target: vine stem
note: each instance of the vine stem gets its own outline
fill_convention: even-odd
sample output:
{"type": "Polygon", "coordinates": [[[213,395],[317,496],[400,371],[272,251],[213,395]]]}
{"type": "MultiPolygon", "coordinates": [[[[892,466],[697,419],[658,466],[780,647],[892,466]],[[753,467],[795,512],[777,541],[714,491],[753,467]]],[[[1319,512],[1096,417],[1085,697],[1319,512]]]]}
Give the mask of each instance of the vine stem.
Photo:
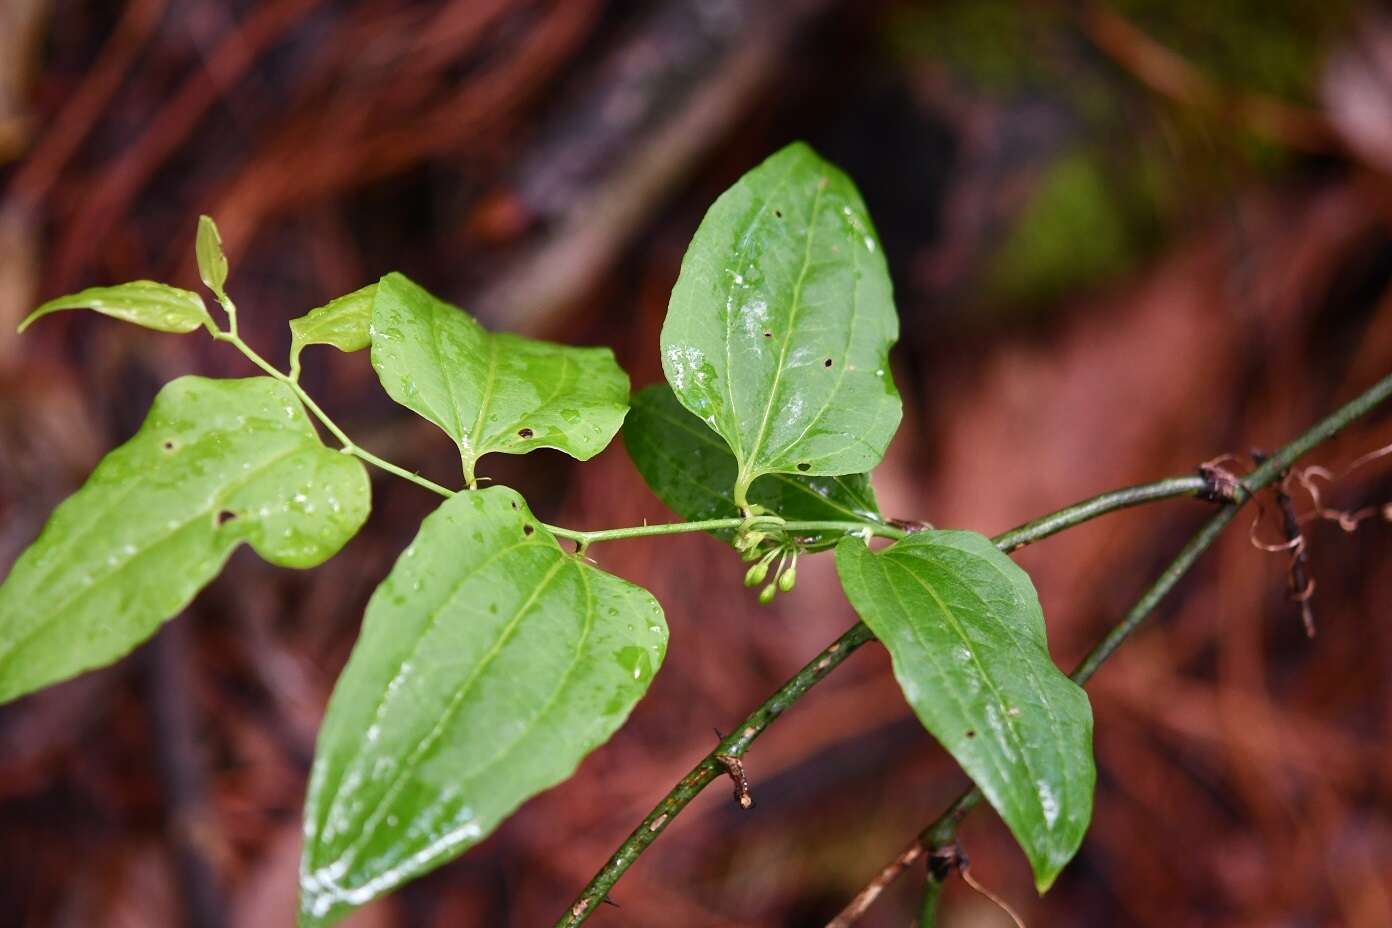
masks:
{"type": "MultiPolygon", "coordinates": [[[[1203,525],[1129,611],[1082,660],[1069,677],[1083,686],[1137,628],[1142,624],[1213,543],[1251,497],[1281,477],[1302,456],[1392,396],[1392,375],[1388,375],[1273,454],[1239,483],[1239,493],[1203,525]]],[[[975,786],[959,796],[936,820],[923,829],[894,862],[903,861],[895,876],[922,855],[936,852],[955,843],[958,825],[984,798],[975,786]]],[[[826,928],[844,928],[854,923],[892,881],[883,879],[883,873],[865,887],[826,928]]],[[[943,883],[951,871],[935,872],[930,868],[925,880],[919,925],[923,928],[932,928],[943,883]]]]}
{"type": "Polygon", "coordinates": [[[341,444],[343,452],[352,455],[385,471],[446,498],[453,496],[456,492],[380,457],[356,444],[324,411],[298,381],[298,356],[292,366],[292,371],[288,374],[281,371],[265,359],[241,338],[235,329],[235,315],[229,306],[229,331],[213,331],[213,338],[231,344],[255,365],[271,377],[283,383],[290,388],[305,407],[341,444]]]}
{"type": "MultiPolygon", "coordinates": [[[[706,786],[727,771],[728,762],[742,757],[756,738],[778,717],[874,635],[859,621],[800,670],[689,772],[645,818],[577,898],[556,926],[577,926],[585,921],[621,876],[666,827],[706,786]]],[[[1081,685],[1147,617],[1169,590],[1177,584],[1251,496],[1278,478],[1295,460],[1392,395],[1391,374],[1275,453],[1241,482],[1235,497],[1199,532],[1123,620],[1093,649],[1071,676],[1081,685]]],[[[1179,476],[1101,494],[1014,528],[992,539],[1000,550],[1008,552],[1113,511],[1173,497],[1209,495],[1216,489],[1205,477],[1179,476]]],[[[457,492],[362,449],[329,417],[298,381],[298,363],[286,374],[268,362],[238,335],[235,310],[228,301],[229,330],[210,329],[213,338],[233,345],[258,368],[289,387],[309,412],[342,444],[342,451],[448,499],[457,492]]],[[[761,522],[747,517],[657,524],[589,531],[544,525],[553,535],[574,541],[580,554],[594,542],[687,533],[739,529],[761,522]]],[[[957,823],[983,798],[975,788],[962,795],[896,860],[900,872],[925,851],[955,840],[957,823]]],[[[788,532],[838,531],[898,539],[908,534],[908,530],[876,521],[785,521],[772,516],[766,521],[788,532]]],[[[924,926],[933,924],[941,884],[932,873],[926,885],[921,919],[924,926]]],[[[861,914],[890,881],[882,878],[874,883],[874,897],[855,899],[846,911],[861,914]]]]}
{"type": "MultiPolygon", "coordinates": [[[[544,527],[555,536],[573,541],[581,553],[592,543],[633,538],[739,529],[768,523],[790,533],[828,531],[864,534],[897,539],[908,534],[905,529],[874,520],[845,520],[784,521],[774,516],[755,516],[655,524],[588,531],[575,530],[543,523],[544,527]]],[[[297,367],[289,374],[279,370],[242,339],[232,325],[227,331],[211,330],[214,339],[231,344],[264,373],[289,387],[305,407],[342,446],[341,450],[383,470],[446,498],[454,496],[457,492],[399,466],[357,445],[346,433],[317,403],[298,381],[297,367]]],[[[236,320],[229,306],[229,320],[236,320]]]]}
{"type": "MultiPolygon", "coordinates": [[[[583,923],[601,902],[623,874],[669,824],[708,785],[726,772],[720,757],[741,758],[760,734],[778,717],[860,647],[875,637],[860,621],[812,659],[685,775],[638,825],[557,922],[557,928],[573,928],[583,923]]],[[[1200,495],[1214,490],[1209,481],[1199,476],[1180,476],[1108,492],[1069,506],[1004,533],[991,540],[1003,551],[1011,551],[1112,511],[1172,497],[1200,495]]]]}

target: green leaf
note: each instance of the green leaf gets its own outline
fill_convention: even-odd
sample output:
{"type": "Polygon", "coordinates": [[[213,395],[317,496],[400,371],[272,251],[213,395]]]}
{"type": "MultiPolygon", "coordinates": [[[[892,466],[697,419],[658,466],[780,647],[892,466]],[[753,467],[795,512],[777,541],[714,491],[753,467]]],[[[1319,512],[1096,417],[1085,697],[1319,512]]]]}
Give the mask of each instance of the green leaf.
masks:
{"type": "Polygon", "coordinates": [[[288,386],[267,377],[223,381],[184,376],[163,388],[137,435],[102,459],[84,486],[56,509],[37,540],[21,555],[0,588],[0,703],[121,657],[184,608],[201,587],[215,577],[234,548],[244,541],[274,565],[312,567],[336,553],[364,522],[370,506],[368,479],[360,461],[324,446],[288,386]]]}
{"type": "Polygon", "coordinates": [[[881,459],[901,417],[901,406],[886,356],[899,334],[886,263],[863,202],[850,179],[799,142],[780,151],[745,176],[718,199],[704,218],[685,256],[661,335],[663,369],[682,404],[724,438],[739,462],[735,497],[742,502],[747,487],[762,474],[781,473],[832,476],[870,471],[881,459]]]}
{"type": "Polygon", "coordinates": [[[326,344],[349,353],[369,348],[371,341],[371,328],[373,303],[377,288],[377,284],[371,284],[339,297],[299,318],[289,321],[292,334],[291,357],[293,362],[297,362],[302,350],[309,345],[326,344]]]}
{"type": "Polygon", "coordinates": [[[488,452],[523,453],[545,446],[586,461],[609,444],[627,412],[629,381],[609,349],[569,347],[508,334],[488,332],[468,314],[436,298],[400,274],[390,274],[379,281],[372,321],[372,363],[390,397],[440,426],[458,444],[466,475],[473,484],[476,460],[488,452]]]}
{"type": "MultiPolygon", "coordinates": [[[[653,385],[633,395],[632,407],[622,431],[629,454],[651,490],[678,515],[689,521],[737,517],[740,512],[732,494],[738,467],[727,445],[679,403],[669,386],[653,385]]],[[[867,474],[832,477],[812,477],[772,474],[757,479],[749,490],[749,501],[789,520],[810,521],[833,520],[882,521],[867,474]]],[[[832,547],[845,533],[825,532],[807,536],[803,541],[808,551],[832,547]]],[[[733,530],[713,533],[726,540],[733,540],[733,530]]]]}
{"type": "Polygon", "coordinates": [[[163,332],[186,333],[205,325],[211,327],[212,323],[201,297],[195,293],[152,281],[143,280],[109,287],[93,287],[45,302],[30,314],[19,326],[20,333],[39,318],[61,310],[88,308],[105,315],[163,332]]]}
{"type": "Polygon", "coordinates": [[[514,490],[500,486],[453,496],[429,517],[370,602],[359,640],[331,699],[319,737],[305,812],[305,847],[301,867],[301,925],[323,925],[477,844],[526,799],[569,777],[581,759],[617,730],[646,689],[665,655],[667,632],[661,609],[650,594],[561,549],[514,490]]]}
{"type": "Polygon", "coordinates": [[[971,777],[1014,834],[1032,864],[1040,893],[1046,890],[1079,847],[1091,817],[1095,770],[1092,754],[1092,715],[1086,693],[1058,670],[1049,656],[1042,610],[1027,574],[981,535],[961,531],[918,532],[877,553],[857,539],[846,539],[836,549],[838,572],[849,599],[865,623],[889,649],[896,678],[917,716],[971,777]]]}
{"type": "Polygon", "coordinates": [[[196,241],[196,257],[201,279],[208,288],[221,299],[226,300],[224,289],[228,274],[228,264],[222,245],[220,234],[212,218],[203,214],[199,220],[196,241]]]}

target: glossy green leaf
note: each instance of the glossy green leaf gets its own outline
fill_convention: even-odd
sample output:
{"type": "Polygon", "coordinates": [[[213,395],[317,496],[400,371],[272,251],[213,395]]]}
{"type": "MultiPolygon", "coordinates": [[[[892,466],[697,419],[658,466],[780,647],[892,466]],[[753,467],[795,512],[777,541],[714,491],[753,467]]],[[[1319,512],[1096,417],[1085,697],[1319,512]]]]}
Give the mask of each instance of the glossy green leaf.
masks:
{"type": "Polygon", "coordinates": [[[94,287],[47,301],[31,313],[19,326],[20,333],[39,318],[61,310],[88,308],[105,315],[155,330],[176,333],[186,333],[212,323],[203,301],[198,294],[156,282],[143,280],[109,287],[94,287]]]}
{"type": "Polygon", "coordinates": [[[289,323],[292,334],[291,357],[296,361],[304,348],[310,345],[328,344],[344,352],[354,352],[368,348],[371,343],[371,327],[373,303],[377,288],[377,284],[370,284],[312,310],[289,323]]]}
{"type": "Polygon", "coordinates": [[[960,530],[918,532],[876,553],[856,538],[843,541],[836,549],[838,572],[849,599],[863,620],[889,650],[897,680],[917,716],[966,771],[1011,830],[1031,861],[1039,890],[1045,891],[1079,847],[1091,817],[1095,771],[1092,753],[1092,715],[1086,693],[1056,668],[1048,653],[1042,608],[1027,574],[981,535],[960,530]]]}
{"type": "Polygon", "coordinates": [[[620,427],[628,408],[629,381],[608,348],[579,348],[538,341],[506,333],[490,333],[465,312],[438,299],[400,274],[390,274],[380,280],[372,314],[372,363],[391,398],[440,426],[458,445],[466,473],[472,484],[476,461],[487,452],[524,453],[542,447],[557,449],[585,461],[606,447],[620,427]]]}
{"type": "Polygon", "coordinates": [[[225,299],[224,287],[228,276],[228,262],[223,249],[220,234],[212,218],[203,214],[199,220],[196,241],[196,259],[202,281],[217,297],[225,299]]]}
{"type": "Polygon", "coordinates": [[[458,855],[488,834],[523,801],[570,776],[580,760],[617,730],[644,692],[664,657],[667,635],[663,612],[650,594],[561,549],[514,490],[500,486],[456,495],[430,515],[369,604],[358,644],[333,694],[318,742],[305,813],[306,842],[301,867],[301,925],[321,925],[458,855]]]}
{"type": "Polygon", "coordinates": [[[886,356],[898,335],[898,323],[885,261],[863,202],[851,180],[800,142],[775,154],[726,191],[709,210],[686,253],[661,336],[663,371],[684,406],[724,438],[738,461],[737,497],[761,474],[780,473],[832,476],[868,472],[880,461],[901,417],[901,406],[886,356]]]}
{"type": "MultiPolygon", "coordinates": [[[[737,471],[736,461],[724,441],[681,405],[668,385],[654,385],[635,393],[631,401],[632,408],[624,424],[623,435],[630,456],[649,487],[677,514],[688,521],[735,517],[740,514],[732,493],[737,471]]],[[[867,474],[832,477],[768,474],[755,481],[748,494],[749,501],[789,520],[882,520],[867,474]]],[[[824,533],[809,535],[802,540],[809,551],[833,546],[845,533],[824,533]]],[[[713,533],[728,541],[735,536],[731,530],[713,533]]]]}
{"type": "Polygon", "coordinates": [[[247,542],[267,561],[289,567],[313,567],[338,551],[363,523],[370,506],[368,479],[360,461],[324,446],[288,386],[267,377],[225,381],[184,376],[163,388],[137,435],[102,459],[83,487],[56,509],[37,540],[21,555],[0,588],[0,702],[120,658],[183,609],[201,587],[214,578],[236,545],[247,542]]]}

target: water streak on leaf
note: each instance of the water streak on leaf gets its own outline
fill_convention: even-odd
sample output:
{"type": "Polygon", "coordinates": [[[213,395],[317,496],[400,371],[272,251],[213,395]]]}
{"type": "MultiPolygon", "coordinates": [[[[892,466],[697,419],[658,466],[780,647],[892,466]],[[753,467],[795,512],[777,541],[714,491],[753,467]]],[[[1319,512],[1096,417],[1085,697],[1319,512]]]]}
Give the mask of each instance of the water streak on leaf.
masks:
{"type": "Polygon", "coordinates": [[[1059,671],[1049,656],[1042,610],[1028,575],[980,534],[961,531],[929,531],[911,535],[876,554],[858,539],[846,539],[836,547],[838,574],[855,610],[891,653],[896,678],[915,713],[972,778],[1014,834],[1032,864],[1039,890],[1045,891],[1079,847],[1091,817],[1095,771],[1092,750],[1092,715],[1086,693],[1059,671]]]}
{"type": "Polygon", "coordinates": [[[866,209],[852,181],[799,142],[773,155],[723,194],[708,211],[686,254],[661,335],[663,370],[681,403],[725,439],[737,461],[736,499],[760,476],[769,473],[832,476],[867,472],[879,462],[901,418],[901,403],[889,371],[887,352],[899,336],[888,271],[866,209]]]}
{"type": "Polygon", "coordinates": [[[648,686],[665,654],[667,631],[661,609],[651,595],[563,550],[511,488],[495,487],[453,496],[426,520],[368,606],[361,637],[333,695],[319,738],[305,814],[306,843],[301,868],[301,925],[329,925],[361,904],[454,857],[486,836],[524,800],[568,777],[582,758],[617,730],[648,686]]]}
{"type": "Polygon", "coordinates": [[[272,564],[303,568],[317,565],[336,553],[364,522],[370,505],[368,480],[362,463],[323,445],[289,387],[268,377],[224,381],[185,376],[163,388],[137,435],[105,457],[81,489],[57,508],[35,543],[22,554],[0,588],[0,702],[119,658],[183,609],[202,586],[215,577],[234,548],[245,541],[272,564]]]}

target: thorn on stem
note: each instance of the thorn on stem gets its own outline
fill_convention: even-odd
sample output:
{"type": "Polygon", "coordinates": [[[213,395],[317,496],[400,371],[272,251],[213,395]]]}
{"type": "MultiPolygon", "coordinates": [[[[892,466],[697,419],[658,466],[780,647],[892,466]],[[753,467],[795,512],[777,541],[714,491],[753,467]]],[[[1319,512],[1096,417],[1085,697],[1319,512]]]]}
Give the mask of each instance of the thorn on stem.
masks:
{"type": "Polygon", "coordinates": [[[748,779],[745,773],[741,759],[733,755],[719,754],[714,757],[726,770],[734,785],[734,797],[742,809],[748,810],[753,808],[754,804],[748,779]]]}

